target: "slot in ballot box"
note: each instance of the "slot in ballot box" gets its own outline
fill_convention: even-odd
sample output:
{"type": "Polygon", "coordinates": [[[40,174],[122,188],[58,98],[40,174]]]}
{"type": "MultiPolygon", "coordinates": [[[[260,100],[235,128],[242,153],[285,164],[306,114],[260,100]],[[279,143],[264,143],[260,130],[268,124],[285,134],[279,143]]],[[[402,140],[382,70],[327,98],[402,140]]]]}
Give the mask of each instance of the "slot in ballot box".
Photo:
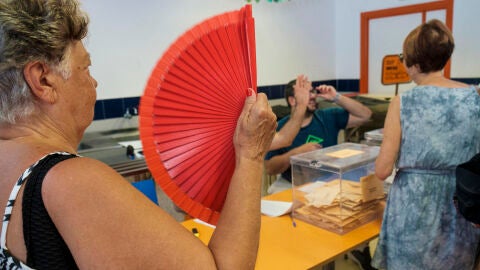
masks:
{"type": "Polygon", "coordinates": [[[292,171],[293,217],[339,234],[344,234],[364,224],[381,217],[385,199],[385,194],[382,181],[378,180],[374,174],[375,160],[379,152],[379,147],[353,143],[345,143],[293,156],[290,159],[292,171]]]}

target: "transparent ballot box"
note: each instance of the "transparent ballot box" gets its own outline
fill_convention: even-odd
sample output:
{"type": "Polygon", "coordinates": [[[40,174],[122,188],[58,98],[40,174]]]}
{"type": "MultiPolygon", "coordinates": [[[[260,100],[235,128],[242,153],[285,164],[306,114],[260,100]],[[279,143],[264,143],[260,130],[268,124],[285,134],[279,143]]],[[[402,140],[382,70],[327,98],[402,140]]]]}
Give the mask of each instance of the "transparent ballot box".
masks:
{"type": "Polygon", "coordinates": [[[338,145],[293,156],[290,159],[292,170],[293,206],[293,218],[299,219],[330,231],[340,234],[346,233],[364,224],[381,217],[383,210],[385,195],[382,181],[376,178],[374,174],[375,160],[379,152],[379,147],[352,143],[344,143],[338,145]]]}
{"type": "Polygon", "coordinates": [[[383,140],[383,128],[379,129],[377,129],[369,131],[364,133],[365,140],[367,145],[371,145],[373,146],[377,145],[380,146],[383,140]]]}
{"type": "MultiPolygon", "coordinates": [[[[369,131],[364,133],[365,141],[366,144],[372,146],[380,146],[382,143],[384,135],[383,131],[384,131],[382,127],[381,129],[377,129],[369,131]]],[[[395,173],[396,169],[394,169],[392,173],[384,182],[384,189],[387,194],[393,182],[395,175],[395,173]]]]}

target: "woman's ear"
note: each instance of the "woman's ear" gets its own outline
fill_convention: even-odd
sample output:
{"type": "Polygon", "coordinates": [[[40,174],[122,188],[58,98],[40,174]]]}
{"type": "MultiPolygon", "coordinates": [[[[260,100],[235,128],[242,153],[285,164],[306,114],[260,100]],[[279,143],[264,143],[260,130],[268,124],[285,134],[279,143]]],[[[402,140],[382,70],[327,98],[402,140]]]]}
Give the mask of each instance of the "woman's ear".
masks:
{"type": "Polygon", "coordinates": [[[415,64],[411,67],[414,67],[416,72],[418,73],[422,73],[422,71],[419,64],[415,64]]]}
{"type": "Polygon", "coordinates": [[[25,80],[30,87],[32,93],[36,98],[49,103],[54,103],[56,99],[56,93],[54,85],[54,78],[51,76],[55,76],[55,74],[45,63],[38,61],[34,61],[26,64],[23,71],[25,80]]]}
{"type": "Polygon", "coordinates": [[[420,73],[421,73],[421,72],[420,68],[418,64],[415,64],[409,67],[407,67],[407,72],[410,77],[411,77],[420,73]]]}

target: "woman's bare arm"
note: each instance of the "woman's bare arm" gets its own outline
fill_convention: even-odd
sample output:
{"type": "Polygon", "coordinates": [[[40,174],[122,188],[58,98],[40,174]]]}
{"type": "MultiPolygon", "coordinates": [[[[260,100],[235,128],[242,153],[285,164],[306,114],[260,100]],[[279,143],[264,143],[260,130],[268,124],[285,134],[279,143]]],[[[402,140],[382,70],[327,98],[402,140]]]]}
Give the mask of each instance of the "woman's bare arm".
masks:
{"type": "Polygon", "coordinates": [[[376,160],[375,167],[375,171],[376,175],[379,179],[384,180],[391,175],[399,152],[401,139],[400,111],[400,97],[396,96],[392,100],[389,106],[387,114],[385,119],[384,130],[384,135],[379,154],[376,160]]]}
{"type": "Polygon", "coordinates": [[[42,191],[46,207],[56,226],[69,247],[80,269],[253,269],[255,263],[259,239],[260,217],[260,193],[263,158],[270,145],[276,126],[275,117],[264,94],[248,98],[240,119],[234,140],[236,155],[236,166],[222,213],[215,232],[208,247],[163,210],[145,197],[112,169],[99,161],[87,158],[73,158],[60,163],[49,171],[45,179],[42,191]]]}

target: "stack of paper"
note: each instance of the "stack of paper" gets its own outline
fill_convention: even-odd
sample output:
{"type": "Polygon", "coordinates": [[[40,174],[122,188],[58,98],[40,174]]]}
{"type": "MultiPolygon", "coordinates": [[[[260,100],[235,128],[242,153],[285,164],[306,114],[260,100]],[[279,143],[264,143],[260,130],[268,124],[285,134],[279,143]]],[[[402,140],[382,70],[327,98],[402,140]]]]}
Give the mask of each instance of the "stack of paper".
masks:
{"type": "Polygon", "coordinates": [[[360,178],[360,182],[336,179],[317,187],[310,192],[305,194],[305,204],[301,207],[295,209],[295,216],[298,218],[322,227],[336,231],[347,231],[357,227],[377,217],[379,213],[383,210],[383,205],[379,203],[385,200],[385,194],[383,190],[383,183],[372,175],[360,178]]]}

